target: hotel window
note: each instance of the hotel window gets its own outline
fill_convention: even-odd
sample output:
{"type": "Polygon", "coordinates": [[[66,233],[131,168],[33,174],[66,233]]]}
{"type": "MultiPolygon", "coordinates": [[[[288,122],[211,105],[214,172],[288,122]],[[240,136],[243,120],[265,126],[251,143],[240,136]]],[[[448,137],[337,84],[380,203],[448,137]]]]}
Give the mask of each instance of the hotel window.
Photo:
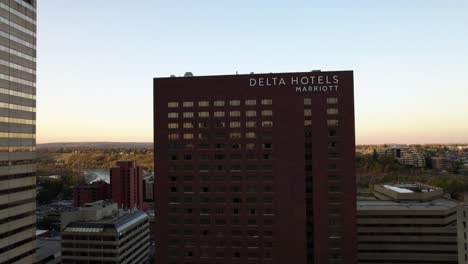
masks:
{"type": "Polygon", "coordinates": [[[312,121],[310,120],[305,120],[304,123],[305,126],[310,126],[312,123],[312,121]]]}
{"type": "Polygon", "coordinates": [[[312,115],[311,109],[304,109],[304,116],[306,116],[307,117],[312,115]]]}
{"type": "Polygon", "coordinates": [[[327,125],[330,126],[338,126],[339,122],[338,120],[327,120],[327,125]]]}
{"type": "Polygon", "coordinates": [[[239,106],[240,104],[240,100],[230,100],[229,103],[230,106],[239,106]]]}
{"type": "Polygon", "coordinates": [[[193,139],[194,138],[194,134],[190,133],[186,133],[184,134],[183,135],[183,139],[193,139]]]}
{"type": "Polygon", "coordinates": [[[179,116],[180,115],[176,112],[171,112],[169,113],[168,114],[168,118],[178,118],[179,116]]]}
{"type": "Polygon", "coordinates": [[[168,128],[171,129],[177,129],[179,127],[178,123],[168,123],[168,128]]]}
{"type": "Polygon", "coordinates": [[[240,111],[230,111],[230,116],[233,117],[240,117],[241,115],[240,111]]]}
{"type": "Polygon", "coordinates": [[[261,102],[262,105],[272,105],[272,99],[262,99],[261,102]]]}
{"type": "Polygon", "coordinates": [[[230,128],[240,128],[241,127],[241,123],[239,122],[230,122],[230,128]]]}
{"type": "Polygon", "coordinates": [[[208,101],[199,101],[198,104],[199,107],[208,107],[210,104],[210,102],[208,101]]]}
{"type": "Polygon", "coordinates": [[[257,116],[257,112],[255,111],[249,110],[251,111],[246,111],[246,116],[249,117],[253,117],[257,116]]]}
{"type": "Polygon", "coordinates": [[[185,101],[187,102],[183,102],[182,105],[184,107],[193,107],[194,105],[194,103],[190,101],[185,101]]]}
{"type": "Polygon", "coordinates": [[[246,127],[251,128],[257,127],[256,126],[256,121],[249,121],[247,122],[246,123],[246,127]]]}
{"type": "Polygon", "coordinates": [[[172,134],[168,134],[168,139],[171,140],[177,140],[179,137],[180,136],[176,133],[170,133],[172,134]]]}
{"type": "Polygon", "coordinates": [[[246,144],[246,149],[249,150],[254,150],[255,148],[255,144],[253,143],[250,143],[246,144]]]}
{"type": "Polygon", "coordinates": [[[191,123],[183,123],[183,128],[185,129],[189,129],[193,128],[193,124],[191,123]]]}
{"type": "Polygon", "coordinates": [[[199,128],[208,128],[208,123],[204,122],[199,122],[198,125],[199,128]]]}
{"type": "Polygon", "coordinates": [[[271,149],[272,147],[272,143],[263,143],[262,146],[264,149],[271,149]]]}
{"type": "Polygon", "coordinates": [[[224,128],[225,126],[225,122],[221,121],[217,121],[215,124],[215,127],[218,128],[224,128]]]}
{"type": "Polygon", "coordinates": [[[198,117],[203,118],[209,117],[209,112],[199,112],[198,115],[198,117]]]}
{"type": "Polygon", "coordinates": [[[327,114],[330,115],[334,115],[339,113],[338,109],[334,108],[331,108],[327,109],[327,114]]]}
{"type": "Polygon", "coordinates": [[[224,117],[225,116],[225,112],[221,111],[215,111],[214,113],[214,117],[224,117]]]}
{"type": "Polygon", "coordinates": [[[256,133],[254,132],[247,132],[246,134],[246,138],[250,138],[251,139],[256,138],[256,133]]]}
{"type": "Polygon", "coordinates": [[[331,98],[327,98],[326,100],[328,104],[334,104],[338,103],[338,98],[334,97],[329,97],[331,98]]]}
{"type": "Polygon", "coordinates": [[[219,101],[214,101],[214,106],[224,106],[225,104],[225,102],[223,101],[221,101],[217,100],[219,101]]]}
{"type": "Polygon", "coordinates": [[[272,127],[273,125],[273,121],[262,121],[262,127],[272,127]]]}
{"type": "Polygon", "coordinates": [[[193,118],[194,117],[194,113],[192,112],[184,112],[183,115],[184,118],[193,118]]]}
{"type": "Polygon", "coordinates": [[[245,100],[245,104],[249,106],[257,105],[256,104],[256,100],[245,100]]]}
{"type": "Polygon", "coordinates": [[[272,116],[273,115],[273,111],[271,110],[262,110],[261,115],[264,116],[272,116]]]}
{"type": "Polygon", "coordinates": [[[198,136],[199,139],[209,139],[209,134],[207,133],[199,133],[198,136]]]}
{"type": "Polygon", "coordinates": [[[168,108],[176,108],[180,105],[179,104],[178,102],[168,102],[168,108]]]}
{"type": "Polygon", "coordinates": [[[230,133],[230,138],[233,139],[240,139],[241,137],[241,133],[237,132],[233,132],[235,133],[230,133]]]}
{"type": "Polygon", "coordinates": [[[304,98],[304,105],[311,105],[312,103],[312,99],[310,98],[304,98]]]}

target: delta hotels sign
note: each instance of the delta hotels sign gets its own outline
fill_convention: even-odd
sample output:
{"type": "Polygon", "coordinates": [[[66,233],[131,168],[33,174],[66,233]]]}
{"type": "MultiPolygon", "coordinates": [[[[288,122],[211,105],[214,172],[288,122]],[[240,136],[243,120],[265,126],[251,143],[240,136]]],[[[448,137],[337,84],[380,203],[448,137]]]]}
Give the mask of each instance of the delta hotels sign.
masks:
{"type": "Polygon", "coordinates": [[[296,92],[334,92],[338,91],[340,81],[339,76],[335,75],[313,75],[311,76],[305,76],[301,77],[297,76],[285,77],[265,77],[249,78],[249,83],[250,87],[289,86],[295,87],[296,92]]]}

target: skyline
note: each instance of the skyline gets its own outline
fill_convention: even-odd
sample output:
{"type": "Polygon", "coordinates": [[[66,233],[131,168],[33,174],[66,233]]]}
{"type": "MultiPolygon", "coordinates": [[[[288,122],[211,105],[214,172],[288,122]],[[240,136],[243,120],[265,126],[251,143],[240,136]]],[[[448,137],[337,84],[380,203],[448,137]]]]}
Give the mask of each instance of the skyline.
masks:
{"type": "Polygon", "coordinates": [[[468,143],[468,109],[466,91],[468,84],[468,34],[466,27],[468,20],[464,13],[468,3],[456,1],[411,1],[372,2],[372,1],[316,3],[298,1],[282,3],[239,1],[235,4],[181,1],[182,5],[157,1],[142,1],[137,5],[126,5],[124,1],[116,1],[111,5],[101,2],[93,3],[92,9],[87,2],[50,0],[38,7],[38,62],[37,143],[58,142],[103,141],[152,142],[152,78],[173,75],[181,76],[187,71],[193,72],[195,76],[271,72],[296,72],[320,69],[324,71],[353,70],[355,78],[356,136],[357,144],[388,143],[468,143]],[[69,8],[73,13],[55,11],[69,8]]]}

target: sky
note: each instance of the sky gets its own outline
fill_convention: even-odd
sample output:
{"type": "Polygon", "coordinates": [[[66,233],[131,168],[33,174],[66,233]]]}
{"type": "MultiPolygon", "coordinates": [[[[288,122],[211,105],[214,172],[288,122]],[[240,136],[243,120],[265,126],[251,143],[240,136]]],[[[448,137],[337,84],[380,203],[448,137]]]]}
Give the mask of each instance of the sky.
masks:
{"type": "Polygon", "coordinates": [[[295,1],[251,0],[224,1],[192,0],[169,1],[149,0],[130,1],[126,0],[47,0],[39,2],[38,12],[37,109],[37,142],[119,141],[124,142],[151,142],[153,138],[153,122],[152,81],[154,77],[180,76],[189,71],[197,75],[273,72],[292,72],[316,70],[353,70],[355,81],[356,144],[409,143],[468,143],[468,15],[468,1],[440,0],[295,1]]]}

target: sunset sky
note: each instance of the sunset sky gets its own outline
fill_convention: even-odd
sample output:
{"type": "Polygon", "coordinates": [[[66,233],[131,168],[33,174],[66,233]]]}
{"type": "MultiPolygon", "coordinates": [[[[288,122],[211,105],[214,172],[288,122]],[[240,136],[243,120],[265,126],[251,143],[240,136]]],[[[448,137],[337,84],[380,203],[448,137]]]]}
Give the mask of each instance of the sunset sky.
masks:
{"type": "Polygon", "coordinates": [[[152,141],[152,78],[183,74],[188,70],[197,75],[273,72],[324,70],[354,70],[355,78],[356,133],[358,144],[389,143],[443,143],[468,142],[468,10],[468,1],[395,0],[381,1],[249,1],[245,0],[233,1],[164,1],[144,0],[134,1],[49,0],[40,2],[38,8],[37,143],[81,141],[152,141]]]}

